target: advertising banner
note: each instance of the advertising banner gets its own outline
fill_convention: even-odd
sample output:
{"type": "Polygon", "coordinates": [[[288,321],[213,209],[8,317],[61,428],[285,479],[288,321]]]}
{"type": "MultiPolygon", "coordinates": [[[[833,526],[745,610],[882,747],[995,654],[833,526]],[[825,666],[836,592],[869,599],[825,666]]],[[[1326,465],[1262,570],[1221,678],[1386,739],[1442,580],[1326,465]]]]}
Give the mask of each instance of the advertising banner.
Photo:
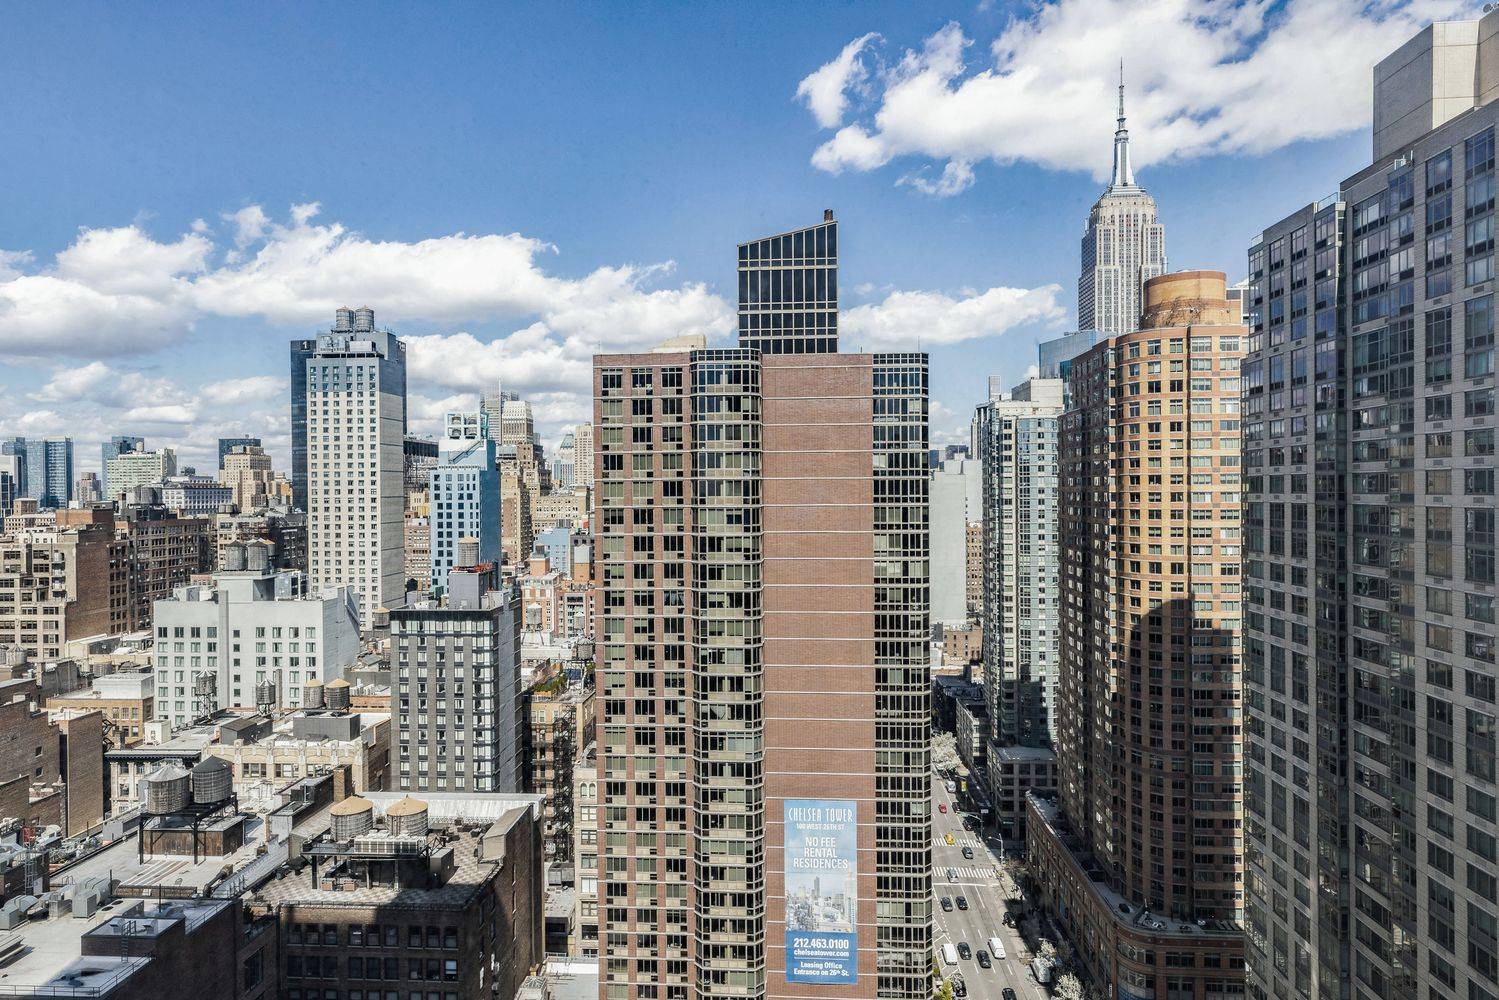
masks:
{"type": "Polygon", "coordinates": [[[854,984],[857,980],[857,804],[854,800],[788,799],[784,804],[785,921],[788,982],[815,984],[854,984]]]}

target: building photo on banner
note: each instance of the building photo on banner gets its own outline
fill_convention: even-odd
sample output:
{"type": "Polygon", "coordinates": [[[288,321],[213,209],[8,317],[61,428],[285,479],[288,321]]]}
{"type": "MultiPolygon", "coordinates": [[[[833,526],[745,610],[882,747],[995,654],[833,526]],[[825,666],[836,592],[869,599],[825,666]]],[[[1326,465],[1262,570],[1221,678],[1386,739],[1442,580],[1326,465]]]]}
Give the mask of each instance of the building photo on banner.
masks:
{"type": "Polygon", "coordinates": [[[854,925],[857,907],[857,804],[851,800],[787,800],[785,804],[785,870],[787,981],[796,983],[849,984],[857,982],[857,935],[854,925]]]}

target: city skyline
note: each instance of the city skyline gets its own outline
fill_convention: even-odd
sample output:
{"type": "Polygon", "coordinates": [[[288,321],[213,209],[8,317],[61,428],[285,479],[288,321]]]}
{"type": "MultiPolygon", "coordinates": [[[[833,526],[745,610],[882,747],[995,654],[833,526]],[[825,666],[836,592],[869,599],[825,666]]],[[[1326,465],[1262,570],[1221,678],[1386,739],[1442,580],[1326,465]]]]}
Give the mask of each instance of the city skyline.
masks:
{"type": "MultiPolygon", "coordinates": [[[[705,332],[714,347],[733,344],[734,274],[715,249],[741,232],[781,232],[830,207],[852,228],[842,251],[864,280],[842,290],[840,327],[847,349],[923,349],[933,354],[934,441],[958,440],[984,374],[999,372],[1010,385],[1026,377],[1036,344],[1074,326],[1078,237],[1109,172],[1117,58],[1127,58],[1133,162],[1169,226],[1238,190],[1218,232],[1174,230],[1172,258],[1242,276],[1241,243],[1263,223],[1248,206],[1266,196],[1288,210],[1326,192],[1303,190],[1306,176],[1341,176],[1364,155],[1368,65],[1394,47],[1423,13],[1402,6],[1366,16],[1333,7],[1318,27],[1311,4],[1291,4],[1255,43],[1243,27],[1163,7],[1158,29],[1206,43],[1210,109],[1180,118],[1181,73],[1146,52],[1125,23],[1070,51],[1077,87],[1057,100],[1045,129],[988,109],[971,137],[899,133],[873,116],[927,80],[932,111],[999,86],[1020,87],[1040,45],[1105,4],[1067,0],[1029,12],[961,7],[919,15],[877,6],[793,16],[804,37],[685,99],[691,127],[665,152],[627,141],[592,108],[594,69],[550,90],[540,110],[518,108],[502,85],[520,86],[535,63],[515,53],[490,73],[448,72],[391,106],[389,84],[365,69],[347,86],[299,78],[298,145],[253,113],[233,135],[209,124],[183,73],[228,70],[249,92],[282,93],[252,53],[295,53],[313,37],[329,41],[336,55],[387,55],[404,38],[403,64],[428,68],[459,33],[495,38],[493,22],[410,24],[390,12],[355,26],[326,12],[280,28],[165,27],[189,63],[173,74],[137,62],[157,43],[107,15],[86,25],[16,16],[4,80],[15,99],[0,115],[9,132],[33,137],[28,157],[11,165],[11,189],[24,192],[5,237],[0,275],[0,346],[10,400],[0,421],[15,436],[74,435],[83,472],[112,435],[140,435],[205,468],[219,437],[262,436],[279,469],[287,465],[285,341],[314,334],[333,305],[371,305],[412,345],[412,430],[436,436],[445,411],[474,408],[494,377],[534,403],[544,444],[553,449],[565,429],[586,418],[588,360],[595,351],[634,350],[682,332],[705,332]],[[1337,28],[1350,40],[1325,101],[1294,128],[1271,129],[1224,78],[1231,43],[1242,42],[1257,73],[1283,48],[1337,28]],[[512,151],[528,146],[555,163],[551,120],[583,122],[618,149],[614,166],[570,161],[546,177],[512,151]],[[74,160],[56,191],[52,167],[66,140],[34,116],[45,107],[121,149],[107,177],[74,160]],[[731,105],[759,152],[720,177],[741,187],[735,199],[692,176],[696,163],[722,164],[719,117],[731,105]],[[184,120],[169,125],[138,109],[99,110],[119,74],[171,96],[184,120]],[[95,67],[51,90],[39,64],[53,38],[86,45],[117,72],[95,67]],[[192,166],[169,164],[139,136],[154,131],[162,141],[193,144],[192,166]],[[337,156],[357,138],[381,156],[383,180],[337,156]],[[741,86],[773,95],[756,109],[732,101],[741,86]],[[511,150],[483,163],[451,150],[456,136],[478,156],[511,150]],[[392,287],[391,267],[410,270],[414,281],[392,287]],[[1013,48],[990,66],[985,48],[1013,48]],[[671,199],[650,196],[669,177],[671,199]]],[[[675,73],[644,68],[622,96],[603,105],[625,114],[634,133],[669,127],[658,95],[675,73]]],[[[618,45],[644,45],[651,25],[583,19],[579,44],[601,65],[618,45]]],[[[726,9],[658,27],[677,42],[734,27],[746,14],[726,9]]],[[[551,20],[538,14],[518,29],[540,33],[551,20]]]]}

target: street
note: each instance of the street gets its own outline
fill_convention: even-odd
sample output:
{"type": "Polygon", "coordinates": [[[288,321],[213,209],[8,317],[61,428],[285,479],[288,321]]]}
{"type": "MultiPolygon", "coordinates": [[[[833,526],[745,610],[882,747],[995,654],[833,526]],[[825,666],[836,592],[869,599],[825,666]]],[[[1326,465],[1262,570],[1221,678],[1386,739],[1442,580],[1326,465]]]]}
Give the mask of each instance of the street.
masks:
{"type": "Polygon", "coordinates": [[[1014,989],[1019,1000],[1047,1000],[1049,992],[1035,983],[1029,968],[1031,955],[1017,929],[1004,925],[1005,902],[996,873],[997,856],[979,835],[964,829],[960,815],[941,775],[933,774],[934,820],[933,884],[936,931],[934,946],[943,978],[950,978],[955,970],[961,974],[967,986],[969,1000],[999,1000],[1005,986],[1014,989]],[[979,950],[988,951],[988,938],[1000,936],[1008,958],[994,958],[991,969],[981,969],[976,957],[979,950]],[[968,943],[972,956],[951,967],[940,957],[943,943],[968,943]],[[945,896],[954,902],[953,910],[947,912],[940,903],[945,896]],[[955,903],[958,896],[965,897],[968,908],[960,911],[955,903]],[[971,848],[974,858],[966,860],[961,852],[965,846],[971,848]],[[957,882],[948,881],[949,870],[956,870],[957,882]],[[951,833],[955,844],[948,845],[944,837],[951,833]],[[946,805],[945,813],[935,806],[946,805]]]}

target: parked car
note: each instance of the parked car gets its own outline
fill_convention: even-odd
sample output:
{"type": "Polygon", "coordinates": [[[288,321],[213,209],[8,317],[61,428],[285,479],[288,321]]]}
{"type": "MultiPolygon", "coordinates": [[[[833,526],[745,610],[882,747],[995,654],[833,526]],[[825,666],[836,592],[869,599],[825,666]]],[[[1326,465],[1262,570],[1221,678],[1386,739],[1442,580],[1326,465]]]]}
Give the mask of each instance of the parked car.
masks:
{"type": "Polygon", "coordinates": [[[968,903],[965,896],[960,895],[956,897],[955,902],[958,910],[965,911],[968,909],[968,903]]]}
{"type": "Polygon", "coordinates": [[[966,997],[968,992],[965,982],[961,976],[954,976],[952,980],[954,998],[962,998],[966,997]]]}
{"type": "Polygon", "coordinates": [[[948,912],[952,911],[954,905],[950,897],[941,897],[940,904],[943,911],[948,912]]]}
{"type": "Polygon", "coordinates": [[[990,968],[992,964],[989,953],[983,949],[976,952],[976,958],[978,965],[982,968],[986,969],[990,968]]]}
{"type": "Polygon", "coordinates": [[[960,942],[957,946],[958,953],[960,958],[965,961],[971,959],[972,955],[972,950],[967,942],[960,942]]]}

